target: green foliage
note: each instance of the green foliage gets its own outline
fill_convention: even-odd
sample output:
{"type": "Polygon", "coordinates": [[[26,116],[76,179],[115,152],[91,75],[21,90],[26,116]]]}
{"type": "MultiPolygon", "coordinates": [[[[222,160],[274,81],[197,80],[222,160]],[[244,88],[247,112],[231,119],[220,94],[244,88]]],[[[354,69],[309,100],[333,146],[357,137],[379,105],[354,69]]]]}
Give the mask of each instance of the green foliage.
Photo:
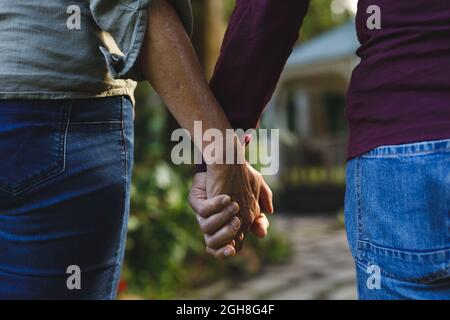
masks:
{"type": "Polygon", "coordinates": [[[337,15],[332,13],[330,9],[333,0],[311,0],[307,16],[305,18],[304,23],[301,30],[300,37],[301,41],[305,41],[310,39],[317,35],[322,33],[347,21],[350,17],[348,12],[341,14],[337,15]]]}

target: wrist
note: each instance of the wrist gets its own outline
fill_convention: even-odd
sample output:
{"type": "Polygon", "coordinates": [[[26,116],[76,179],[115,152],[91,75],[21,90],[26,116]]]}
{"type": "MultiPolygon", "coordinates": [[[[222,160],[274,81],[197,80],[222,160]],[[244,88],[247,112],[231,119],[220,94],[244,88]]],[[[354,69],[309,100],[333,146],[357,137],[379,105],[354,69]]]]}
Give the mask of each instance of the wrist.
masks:
{"type": "Polygon", "coordinates": [[[206,163],[206,167],[208,171],[216,171],[227,170],[231,167],[245,164],[245,141],[241,142],[237,135],[233,131],[232,136],[228,136],[224,139],[223,143],[219,146],[219,144],[211,145],[216,142],[215,140],[212,144],[205,147],[203,155],[204,162],[206,163]]]}

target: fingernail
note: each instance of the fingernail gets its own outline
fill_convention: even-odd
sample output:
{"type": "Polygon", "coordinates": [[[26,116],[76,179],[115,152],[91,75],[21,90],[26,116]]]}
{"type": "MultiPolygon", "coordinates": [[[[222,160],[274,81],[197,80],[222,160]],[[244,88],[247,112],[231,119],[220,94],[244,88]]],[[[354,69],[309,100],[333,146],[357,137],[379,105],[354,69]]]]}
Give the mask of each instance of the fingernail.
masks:
{"type": "Polygon", "coordinates": [[[221,204],[223,205],[227,205],[231,200],[232,199],[228,196],[224,196],[222,200],[221,199],[221,204]]]}
{"type": "Polygon", "coordinates": [[[232,207],[231,211],[232,209],[232,213],[237,213],[239,211],[239,207],[237,203],[233,203],[232,207]]]}
{"type": "Polygon", "coordinates": [[[226,250],[225,248],[224,255],[224,256],[228,257],[232,255],[233,255],[233,250],[231,248],[227,248],[226,250]]]}
{"type": "Polygon", "coordinates": [[[233,228],[236,230],[238,230],[240,227],[240,219],[238,217],[234,217],[231,223],[232,223],[233,228]]]}

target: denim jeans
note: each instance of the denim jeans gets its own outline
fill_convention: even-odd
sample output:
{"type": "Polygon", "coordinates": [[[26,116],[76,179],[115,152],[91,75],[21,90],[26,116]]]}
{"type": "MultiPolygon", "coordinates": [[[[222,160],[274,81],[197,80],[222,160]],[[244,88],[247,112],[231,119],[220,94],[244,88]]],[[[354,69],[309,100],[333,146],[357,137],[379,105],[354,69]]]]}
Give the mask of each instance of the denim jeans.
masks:
{"type": "Polygon", "coordinates": [[[358,293],[360,299],[450,299],[450,140],[442,140],[380,147],[349,161],[347,169],[347,185],[345,205],[345,218],[349,245],[355,260],[357,273],[358,293]]]}
{"type": "Polygon", "coordinates": [[[0,100],[0,299],[113,299],[116,293],[124,251],[130,195],[130,181],[133,158],[133,105],[127,96],[105,98],[73,100],[0,100]]]}

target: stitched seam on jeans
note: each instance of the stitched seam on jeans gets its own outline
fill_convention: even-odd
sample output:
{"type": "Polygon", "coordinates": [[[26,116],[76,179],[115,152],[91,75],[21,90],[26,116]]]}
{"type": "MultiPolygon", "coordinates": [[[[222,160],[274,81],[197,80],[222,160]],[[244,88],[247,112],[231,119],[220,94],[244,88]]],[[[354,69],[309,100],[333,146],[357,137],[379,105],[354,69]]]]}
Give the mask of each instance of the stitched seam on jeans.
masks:
{"type": "MultiPolygon", "coordinates": [[[[369,260],[371,257],[369,251],[375,255],[379,254],[386,258],[389,258],[394,256],[398,259],[403,259],[407,263],[419,262],[420,263],[438,263],[440,262],[433,262],[434,256],[442,254],[445,255],[441,258],[447,259],[450,255],[450,248],[448,249],[439,250],[428,253],[422,253],[420,258],[418,253],[411,253],[404,251],[392,249],[388,249],[383,247],[377,246],[367,241],[359,241],[365,247],[360,258],[360,263],[370,264],[369,260]],[[408,255],[410,258],[413,256],[417,257],[418,259],[407,259],[408,255]],[[427,256],[428,259],[423,259],[423,256],[427,256]],[[398,255],[393,255],[394,251],[398,255]]],[[[443,269],[431,273],[421,277],[407,277],[399,275],[396,276],[382,269],[381,270],[385,275],[391,278],[408,282],[427,284],[447,278],[450,274],[450,264],[443,269]]]]}
{"type": "Polygon", "coordinates": [[[124,98],[122,95],[121,100],[121,119],[123,146],[124,155],[125,163],[125,174],[126,182],[129,182],[127,181],[128,177],[127,173],[128,167],[128,151],[126,138],[126,134],[125,129],[126,131],[125,124],[125,109],[124,111],[125,106],[124,102],[124,98]]]}
{"type": "MultiPolygon", "coordinates": [[[[367,269],[370,265],[371,265],[369,261],[369,260],[362,259],[360,260],[355,260],[356,265],[360,267],[365,273],[367,269]]],[[[391,279],[404,281],[407,280],[400,277],[397,277],[391,274],[380,267],[380,270],[381,274],[391,279]]]]}
{"type": "MultiPolygon", "coordinates": [[[[122,256],[121,252],[126,248],[122,248],[122,245],[125,246],[125,244],[122,244],[123,232],[127,232],[126,231],[127,226],[123,226],[121,230],[118,248],[116,250],[117,254],[116,263],[116,268],[120,270],[113,270],[111,285],[111,294],[110,299],[114,299],[117,293],[116,291],[120,280],[121,264],[122,256]]],[[[125,119],[124,114],[125,114],[124,110],[125,106],[124,101],[124,97],[122,96],[120,101],[121,105],[121,116],[122,122],[121,120],[122,125],[121,129],[123,145],[124,159],[124,176],[125,174],[124,180],[125,186],[128,186],[128,157],[127,150],[128,152],[127,146],[125,128],[125,119]]],[[[127,192],[125,190],[124,195],[124,219],[126,218],[125,213],[127,204],[126,199],[127,192]]]]}
{"type": "Polygon", "coordinates": [[[362,221],[362,209],[361,198],[362,194],[361,189],[362,188],[361,183],[361,168],[360,159],[356,157],[355,162],[355,179],[356,207],[356,217],[357,229],[356,258],[359,258],[361,255],[360,241],[362,238],[362,228],[363,230],[362,221]]]}
{"type": "Polygon", "coordinates": [[[85,125],[92,124],[122,124],[122,121],[100,121],[94,122],[96,121],[93,121],[89,122],[71,122],[71,125],[82,125],[87,124],[85,125]]]}
{"type": "MultiPolygon", "coordinates": [[[[358,260],[355,260],[355,263],[362,268],[365,273],[367,269],[371,264],[366,258],[362,258],[358,260]]],[[[386,272],[383,268],[379,267],[380,269],[381,274],[387,277],[395,280],[406,281],[406,278],[399,277],[389,273],[390,272],[386,272]]]]}
{"type": "Polygon", "coordinates": [[[400,152],[396,153],[391,153],[375,155],[365,155],[361,156],[362,158],[367,159],[373,159],[394,158],[409,157],[413,157],[417,156],[418,157],[432,154],[436,154],[437,155],[441,153],[446,153],[450,152],[450,148],[446,148],[444,149],[439,149],[427,151],[415,152],[410,152],[404,153],[400,152]]]}
{"type": "Polygon", "coordinates": [[[73,100],[70,100],[69,105],[68,103],[67,117],[67,121],[65,129],[64,138],[63,160],[63,168],[62,172],[64,172],[66,169],[66,163],[67,145],[67,139],[69,132],[70,123],[71,117],[72,108],[73,104],[73,100]]]}
{"type": "MultiPolygon", "coordinates": [[[[416,278],[410,277],[396,276],[386,271],[380,267],[381,274],[387,277],[395,280],[413,283],[427,284],[431,284],[434,282],[448,278],[450,275],[450,265],[444,269],[430,274],[425,276],[416,278]]],[[[365,257],[359,260],[355,260],[355,264],[365,271],[371,264],[368,259],[365,257]]]]}
{"type": "Polygon", "coordinates": [[[401,257],[405,258],[405,259],[413,257],[421,258],[425,257],[436,258],[440,255],[446,258],[450,258],[450,248],[441,249],[435,250],[431,250],[428,252],[418,252],[403,250],[393,249],[377,245],[369,241],[363,240],[358,241],[366,248],[373,249],[380,253],[384,253],[388,256],[392,256],[401,257]]]}
{"type": "Polygon", "coordinates": [[[436,153],[440,151],[444,151],[446,152],[450,151],[450,139],[446,138],[446,139],[423,141],[397,145],[387,145],[378,147],[362,155],[361,157],[372,157],[377,158],[392,155],[390,156],[407,155],[419,155],[423,153],[436,153]],[[413,148],[415,149],[426,146],[426,150],[422,150],[417,152],[404,152],[404,150],[410,150],[413,148]],[[443,145],[439,148],[438,145],[443,145]]]}

